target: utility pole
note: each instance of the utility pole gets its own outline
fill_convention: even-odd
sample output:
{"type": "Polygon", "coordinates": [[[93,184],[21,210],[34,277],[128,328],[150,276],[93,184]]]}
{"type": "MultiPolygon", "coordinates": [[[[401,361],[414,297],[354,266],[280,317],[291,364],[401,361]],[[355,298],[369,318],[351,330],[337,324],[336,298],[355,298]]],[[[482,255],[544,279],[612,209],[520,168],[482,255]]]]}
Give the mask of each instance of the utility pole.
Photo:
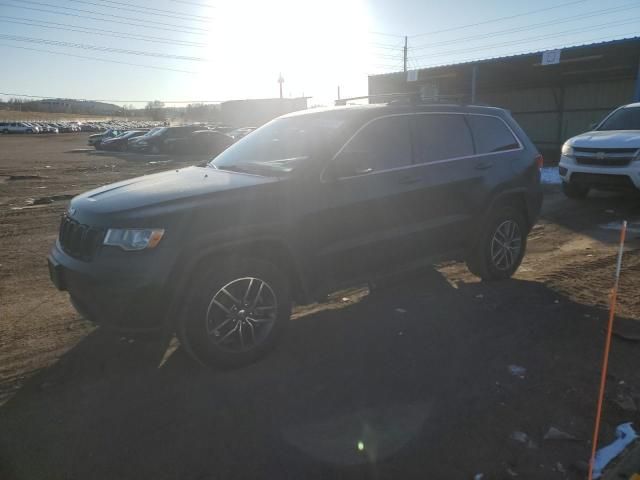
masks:
{"type": "Polygon", "coordinates": [[[283,97],[283,88],[284,78],[283,78],[281,73],[280,73],[278,78],[279,88],[280,99],[284,98],[283,97]]]}
{"type": "Polygon", "coordinates": [[[340,87],[338,84],[337,89],[337,99],[340,100],[341,98],[340,91],[340,87]]]}
{"type": "Polygon", "coordinates": [[[406,74],[407,70],[407,64],[408,44],[408,37],[406,36],[403,38],[405,39],[404,43],[403,56],[403,70],[406,74]]]}

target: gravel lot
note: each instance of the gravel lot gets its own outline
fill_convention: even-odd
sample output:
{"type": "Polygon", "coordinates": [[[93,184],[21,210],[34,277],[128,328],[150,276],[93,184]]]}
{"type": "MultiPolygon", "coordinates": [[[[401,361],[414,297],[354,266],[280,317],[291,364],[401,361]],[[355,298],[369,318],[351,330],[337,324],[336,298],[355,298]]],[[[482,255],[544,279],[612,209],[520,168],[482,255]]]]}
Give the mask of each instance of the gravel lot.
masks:
{"type": "Polygon", "coordinates": [[[86,148],[86,135],[0,136],[0,406],[0,479],[40,479],[395,478],[470,478],[482,472],[485,479],[520,478],[546,479],[585,478],[576,463],[588,459],[607,311],[607,300],[613,277],[619,221],[627,218],[631,223],[620,288],[617,333],[613,345],[601,441],[611,441],[615,425],[628,420],[640,425],[640,340],[640,285],[640,199],[601,194],[582,202],[569,201],[559,193],[559,185],[548,185],[542,218],[530,235],[528,255],[513,281],[481,283],[456,263],[390,281],[371,292],[357,288],[336,294],[327,303],[298,308],[288,334],[274,354],[259,363],[237,371],[210,371],[192,363],[176,342],[123,338],[92,327],[71,308],[66,294],[56,291],[47,277],[46,254],[57,234],[58,221],[71,195],[121,179],[194,163],[199,160],[95,152],[86,148]],[[551,426],[576,436],[576,441],[543,439],[551,426]]]}

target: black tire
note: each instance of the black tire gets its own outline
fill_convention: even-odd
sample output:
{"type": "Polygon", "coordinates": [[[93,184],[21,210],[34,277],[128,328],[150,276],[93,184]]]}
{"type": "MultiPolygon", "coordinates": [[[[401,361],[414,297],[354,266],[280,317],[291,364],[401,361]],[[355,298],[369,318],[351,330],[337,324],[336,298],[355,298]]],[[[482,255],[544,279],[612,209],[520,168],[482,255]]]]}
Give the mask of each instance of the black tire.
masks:
{"type": "Polygon", "coordinates": [[[573,183],[566,182],[562,182],[562,190],[565,195],[569,198],[574,199],[584,199],[588,195],[589,191],[589,187],[584,186],[573,183]]]}
{"type": "Polygon", "coordinates": [[[286,276],[273,264],[257,259],[232,257],[231,259],[214,262],[196,276],[191,296],[188,303],[184,317],[177,327],[178,338],[185,349],[193,359],[204,365],[234,368],[252,363],[265,355],[275,346],[288,324],[291,312],[291,302],[289,285],[286,276]],[[232,314],[226,313],[214,303],[214,298],[221,303],[229,310],[234,304],[230,297],[221,293],[223,287],[227,288],[237,300],[244,300],[239,295],[253,288],[246,303],[251,304],[255,299],[254,307],[258,309],[267,309],[271,299],[275,299],[275,307],[267,312],[260,314],[249,305],[235,310],[232,314]],[[249,315],[257,317],[261,315],[271,317],[266,321],[262,320],[258,323],[249,322],[249,315]],[[260,281],[266,284],[262,289],[263,294],[260,301],[256,293],[260,288],[260,281]],[[256,344],[247,347],[247,343],[252,344],[251,331],[256,344]],[[246,288],[251,284],[249,278],[254,278],[253,287],[246,288]],[[238,345],[242,342],[243,349],[238,345]]]}
{"type": "Polygon", "coordinates": [[[526,244],[529,227],[522,212],[512,207],[498,207],[489,214],[477,244],[470,254],[466,261],[467,267],[471,272],[485,281],[508,279],[516,272],[522,261],[526,248],[526,244]],[[514,239],[506,242],[510,247],[503,257],[499,252],[504,249],[499,239],[504,237],[500,236],[505,230],[515,224],[514,239]],[[520,248],[515,251],[517,244],[520,248]]]}
{"type": "Polygon", "coordinates": [[[8,134],[10,133],[8,129],[4,129],[6,130],[3,130],[3,134],[8,134]]]}

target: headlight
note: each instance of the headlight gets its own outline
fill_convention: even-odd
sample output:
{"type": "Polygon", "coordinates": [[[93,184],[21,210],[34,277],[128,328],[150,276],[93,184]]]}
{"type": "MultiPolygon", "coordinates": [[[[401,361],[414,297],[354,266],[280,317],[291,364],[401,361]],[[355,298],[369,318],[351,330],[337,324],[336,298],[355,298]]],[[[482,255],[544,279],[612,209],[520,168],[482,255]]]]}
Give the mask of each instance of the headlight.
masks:
{"type": "Polygon", "coordinates": [[[573,147],[570,145],[566,143],[562,146],[562,150],[561,152],[563,156],[573,157],[574,153],[573,147]]]}
{"type": "Polygon", "coordinates": [[[164,234],[164,229],[113,229],[108,229],[103,242],[104,245],[115,246],[119,247],[127,251],[134,251],[154,248],[158,245],[164,234]]]}

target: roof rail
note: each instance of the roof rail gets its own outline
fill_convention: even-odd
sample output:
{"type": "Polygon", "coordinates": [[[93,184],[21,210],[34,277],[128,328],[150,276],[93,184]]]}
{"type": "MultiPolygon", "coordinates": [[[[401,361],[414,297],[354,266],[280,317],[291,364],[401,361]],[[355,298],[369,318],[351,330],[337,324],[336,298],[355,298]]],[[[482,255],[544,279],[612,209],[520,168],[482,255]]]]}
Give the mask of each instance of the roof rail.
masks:
{"type": "Polygon", "coordinates": [[[347,102],[359,100],[374,99],[381,103],[385,103],[391,105],[397,105],[401,104],[408,105],[443,104],[441,103],[449,104],[464,105],[465,94],[443,95],[423,96],[418,92],[404,92],[402,93],[386,93],[347,98],[335,100],[335,106],[342,106],[347,105],[347,102]]]}
{"type": "Polygon", "coordinates": [[[416,92],[403,92],[401,93],[387,93],[375,94],[363,96],[353,97],[335,100],[335,106],[342,106],[347,105],[347,102],[359,100],[372,99],[380,100],[389,99],[387,103],[399,98],[409,98],[414,97],[419,100],[420,94],[416,92]]]}

